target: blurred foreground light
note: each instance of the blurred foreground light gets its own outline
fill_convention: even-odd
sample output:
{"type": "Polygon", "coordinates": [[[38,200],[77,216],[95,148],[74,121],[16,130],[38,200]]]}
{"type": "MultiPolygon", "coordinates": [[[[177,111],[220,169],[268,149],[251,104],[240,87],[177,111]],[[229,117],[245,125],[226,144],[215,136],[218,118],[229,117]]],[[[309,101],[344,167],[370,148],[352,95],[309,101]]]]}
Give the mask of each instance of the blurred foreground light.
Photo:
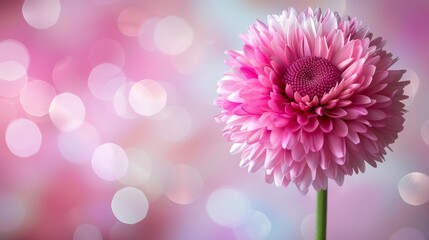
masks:
{"type": "Polygon", "coordinates": [[[142,150],[137,148],[130,148],[125,150],[126,154],[128,158],[128,167],[125,175],[118,180],[125,185],[130,186],[140,186],[147,181],[151,177],[152,171],[152,163],[150,158],[148,154],[142,150]]]}
{"type": "Polygon", "coordinates": [[[133,110],[138,114],[144,116],[150,116],[155,114],[161,111],[165,107],[167,98],[167,93],[164,88],[161,84],[153,80],[146,79],[138,82],[133,85],[130,90],[129,97],[129,102],[133,110]]]}
{"type": "Polygon", "coordinates": [[[210,195],[206,204],[206,209],[210,218],[218,224],[225,226],[229,226],[233,227],[238,225],[244,222],[249,215],[250,205],[248,198],[242,193],[232,189],[226,188],[221,188],[216,190],[210,195]]]}
{"type": "Polygon", "coordinates": [[[22,7],[22,13],[25,20],[29,25],[35,28],[40,29],[45,29],[50,27],[54,25],[57,21],[59,17],[61,10],[61,5],[59,0],[25,0],[22,7]]]}
{"type": "Polygon", "coordinates": [[[133,224],[137,223],[141,221],[146,217],[149,207],[149,203],[144,193],[140,190],[136,188],[130,187],[125,187],[116,192],[112,200],[111,206],[114,216],[121,222],[127,224],[133,224]]]}
{"type": "Polygon", "coordinates": [[[406,228],[402,228],[394,232],[391,236],[389,240],[427,240],[427,239],[422,232],[416,229],[408,227],[404,227],[406,228]]]}
{"type": "Polygon", "coordinates": [[[267,216],[263,213],[259,211],[253,211],[250,211],[249,216],[243,224],[235,228],[234,229],[234,233],[239,240],[257,239],[259,240],[266,239],[269,237],[271,230],[271,223],[267,216]]]}
{"type": "Polygon", "coordinates": [[[89,52],[88,57],[91,66],[96,66],[105,63],[109,63],[115,65],[119,67],[123,67],[125,60],[125,53],[120,43],[112,39],[100,39],[93,44],[89,52]]]}
{"type": "Polygon", "coordinates": [[[25,76],[26,76],[27,72],[27,71],[23,65],[17,62],[13,61],[3,61],[5,62],[0,62],[0,80],[7,81],[14,81],[20,79],[25,76]]]}
{"type": "Polygon", "coordinates": [[[56,94],[54,87],[50,84],[44,81],[35,80],[27,83],[27,84],[21,93],[20,97],[20,101],[21,105],[26,113],[33,116],[41,117],[47,115],[49,112],[49,107],[52,100],[56,94]]]}
{"type": "Polygon", "coordinates": [[[18,230],[23,224],[25,220],[27,214],[27,210],[25,204],[22,199],[17,196],[13,194],[4,193],[0,193],[0,232],[10,232],[18,230]]]}
{"type": "Polygon", "coordinates": [[[85,107],[81,99],[77,95],[70,93],[65,92],[55,96],[50,105],[49,110],[49,114],[51,119],[53,123],[59,130],[64,131],[72,131],[78,129],[82,124],[85,118],[86,112],[85,107]]]}
{"type": "Polygon", "coordinates": [[[6,143],[10,151],[15,155],[21,157],[29,157],[35,154],[39,151],[42,141],[42,136],[38,126],[33,122],[27,119],[16,119],[9,124],[6,129],[5,137],[6,143]]]}
{"type": "Polygon", "coordinates": [[[82,224],[75,229],[73,236],[73,240],[103,240],[103,238],[99,230],[96,226],[89,224],[82,224]]]}
{"type": "Polygon", "coordinates": [[[109,63],[103,63],[98,65],[91,70],[88,80],[88,86],[91,93],[98,99],[106,101],[112,101],[116,92],[126,81],[126,77],[124,73],[121,68],[116,65],[109,63]]]}
{"type": "Polygon", "coordinates": [[[429,177],[422,173],[416,172],[408,174],[401,178],[398,184],[399,193],[402,199],[408,204],[418,206],[423,204],[429,201],[429,177]]]}
{"type": "Polygon", "coordinates": [[[18,41],[11,39],[6,40],[0,41],[0,63],[7,62],[9,61],[18,64],[23,67],[27,70],[29,66],[30,58],[29,52],[24,44],[18,41]]]}
{"type": "Polygon", "coordinates": [[[168,106],[161,112],[154,117],[157,121],[156,123],[157,127],[156,131],[163,139],[174,142],[180,141],[186,139],[190,134],[193,126],[192,119],[190,115],[184,108],[177,106],[168,106]]]}
{"type": "Polygon", "coordinates": [[[169,180],[169,183],[166,188],[165,193],[170,200],[176,203],[185,205],[190,204],[197,200],[200,196],[203,189],[203,181],[201,176],[197,169],[189,165],[183,164],[177,164],[175,171],[169,180]]]}
{"type": "Polygon", "coordinates": [[[420,131],[421,135],[422,138],[425,143],[425,144],[429,146],[429,120],[426,120],[423,124],[420,131]]]}
{"type": "Polygon", "coordinates": [[[58,147],[63,157],[70,162],[77,164],[80,164],[85,162],[91,158],[94,151],[100,144],[100,137],[98,132],[95,127],[88,123],[83,123],[79,128],[73,131],[67,132],[60,132],[58,139],[58,147]]]}
{"type": "Polygon", "coordinates": [[[92,165],[93,169],[97,175],[102,179],[108,181],[114,181],[124,176],[127,170],[128,166],[128,158],[123,148],[118,145],[111,143],[106,143],[97,147],[93,154],[92,159],[92,165]]]}
{"type": "Polygon", "coordinates": [[[137,117],[139,117],[138,116],[132,108],[129,101],[129,95],[131,90],[135,83],[131,82],[130,82],[123,84],[116,92],[113,99],[113,105],[115,113],[120,117],[124,118],[125,119],[133,119],[137,117]]]}
{"type": "Polygon", "coordinates": [[[141,25],[138,31],[138,40],[141,47],[145,50],[151,52],[155,52],[157,47],[156,46],[153,36],[157,25],[160,20],[159,18],[147,18],[141,25]]]}
{"type": "Polygon", "coordinates": [[[29,66],[30,58],[29,53],[25,45],[18,41],[11,39],[0,41],[0,96],[11,98],[19,95],[26,84],[28,80],[27,74],[27,70],[29,66]]]}
{"type": "Polygon", "coordinates": [[[315,225],[316,219],[316,215],[317,214],[313,213],[308,215],[302,220],[300,229],[304,240],[313,240],[315,235],[315,230],[316,226],[315,225]]]}
{"type": "Polygon", "coordinates": [[[117,24],[119,29],[122,33],[123,34],[127,36],[134,37],[138,35],[139,33],[139,29],[146,17],[144,11],[138,8],[132,7],[131,7],[124,9],[119,15],[117,20],[117,24]]]}
{"type": "Polygon", "coordinates": [[[414,100],[415,96],[416,96],[420,86],[420,79],[416,72],[415,71],[411,69],[407,69],[407,70],[403,77],[402,78],[410,81],[410,85],[409,83],[404,89],[404,94],[410,98],[405,99],[404,102],[406,106],[408,106],[412,104],[414,100]]]}
{"type": "Polygon", "coordinates": [[[169,16],[162,19],[157,25],[154,34],[154,41],[157,47],[164,53],[170,55],[175,55],[179,54],[183,52],[190,47],[193,41],[194,34],[192,29],[186,21],[181,18],[174,16],[169,16]]]}

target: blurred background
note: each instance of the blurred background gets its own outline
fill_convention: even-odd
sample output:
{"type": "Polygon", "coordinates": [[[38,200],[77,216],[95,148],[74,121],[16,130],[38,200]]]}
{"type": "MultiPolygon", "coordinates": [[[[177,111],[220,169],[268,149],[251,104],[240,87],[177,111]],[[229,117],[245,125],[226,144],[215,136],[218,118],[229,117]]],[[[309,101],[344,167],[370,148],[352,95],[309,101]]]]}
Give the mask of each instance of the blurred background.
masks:
{"type": "Polygon", "coordinates": [[[228,49],[241,49],[239,36],[257,19],[266,22],[266,14],[277,14],[291,6],[301,11],[309,7],[331,8],[341,14],[357,17],[376,35],[387,39],[386,49],[400,58],[393,68],[408,70],[405,77],[412,81],[406,90],[408,96],[405,129],[386,157],[386,161],[376,169],[368,167],[366,173],[347,177],[342,188],[331,182],[329,192],[328,239],[358,239],[429,240],[429,110],[427,106],[429,83],[424,80],[429,74],[427,57],[429,53],[429,0],[392,1],[312,0],[160,0],[154,1],[120,0],[16,0],[0,1],[0,239],[72,239],[77,240],[122,239],[208,239],[313,239],[315,215],[315,191],[302,195],[292,184],[287,188],[278,188],[264,183],[262,170],[252,175],[238,166],[239,156],[229,154],[230,143],[225,142],[220,132],[224,125],[213,122],[219,111],[212,103],[216,95],[216,83],[227,69],[223,52],[228,49]]]}

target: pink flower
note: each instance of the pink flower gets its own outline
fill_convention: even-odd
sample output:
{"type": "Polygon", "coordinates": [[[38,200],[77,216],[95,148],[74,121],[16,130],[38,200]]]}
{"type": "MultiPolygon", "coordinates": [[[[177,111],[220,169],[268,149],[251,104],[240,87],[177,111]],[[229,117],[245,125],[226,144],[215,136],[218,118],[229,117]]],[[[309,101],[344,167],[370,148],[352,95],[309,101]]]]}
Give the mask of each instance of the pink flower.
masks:
{"type": "Polygon", "coordinates": [[[309,9],[299,14],[292,8],[279,15],[268,16],[268,25],[259,21],[251,26],[247,34],[240,36],[244,42],[243,51],[226,51],[230,58],[226,62],[231,69],[218,83],[216,105],[222,108],[222,112],[216,119],[227,124],[222,132],[227,140],[233,142],[231,153],[241,153],[240,167],[247,167],[251,173],[264,167],[267,182],[280,186],[286,186],[291,182],[295,183],[300,191],[306,193],[311,184],[316,191],[327,188],[327,179],[334,179],[338,185],[342,185],[345,176],[365,171],[366,163],[376,168],[378,162],[383,162],[386,148],[395,141],[403,127],[404,104],[400,101],[406,99],[403,89],[409,82],[400,80],[405,70],[387,70],[397,59],[382,49],[384,42],[381,38],[373,38],[372,34],[355,18],[340,18],[336,12],[309,9]]]}

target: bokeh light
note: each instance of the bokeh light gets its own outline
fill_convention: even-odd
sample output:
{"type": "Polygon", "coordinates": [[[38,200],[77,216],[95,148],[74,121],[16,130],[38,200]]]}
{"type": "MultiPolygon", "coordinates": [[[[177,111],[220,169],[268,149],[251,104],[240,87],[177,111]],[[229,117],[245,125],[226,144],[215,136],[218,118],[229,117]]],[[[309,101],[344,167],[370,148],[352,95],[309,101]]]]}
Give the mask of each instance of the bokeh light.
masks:
{"type": "Polygon", "coordinates": [[[109,63],[103,63],[98,65],[92,69],[88,79],[88,87],[92,94],[98,99],[108,101],[112,101],[114,96],[116,92],[126,81],[126,77],[124,73],[121,68],[116,65],[109,63]]]}
{"type": "Polygon", "coordinates": [[[421,135],[422,138],[425,144],[429,146],[429,120],[426,120],[423,124],[420,131],[421,135]]]}
{"type": "Polygon", "coordinates": [[[87,82],[88,74],[84,63],[77,58],[71,56],[67,56],[57,61],[52,71],[52,78],[55,88],[59,90],[64,92],[68,92],[79,93],[87,87],[87,82]]]}
{"type": "Polygon", "coordinates": [[[34,80],[27,83],[27,84],[21,93],[20,97],[20,101],[21,105],[25,111],[29,114],[33,116],[41,117],[46,115],[49,113],[49,109],[52,99],[56,96],[56,92],[53,86],[45,81],[38,80],[34,80]]]}
{"type": "Polygon", "coordinates": [[[168,106],[160,113],[154,117],[157,121],[157,132],[164,140],[175,142],[183,140],[190,135],[192,128],[192,119],[189,113],[184,109],[178,106],[168,106]]]}
{"type": "Polygon", "coordinates": [[[103,238],[100,231],[99,230],[96,226],[89,224],[81,224],[83,225],[79,225],[75,230],[73,236],[73,240],[103,240],[103,238]]]}
{"type": "MultiPolygon", "coordinates": [[[[125,53],[120,43],[114,40],[110,39],[102,39],[95,42],[91,47],[88,57],[90,64],[94,67],[101,64],[105,63],[109,63],[117,66],[123,68],[125,61],[125,53]]],[[[107,67],[111,69],[111,66],[107,67]]]]}
{"type": "Polygon", "coordinates": [[[220,188],[211,193],[207,201],[206,205],[206,209],[210,218],[218,224],[225,226],[236,226],[244,222],[250,213],[250,203],[247,197],[242,193],[232,189],[226,188],[220,188]]]}
{"type": "Polygon", "coordinates": [[[197,200],[200,196],[203,189],[203,181],[199,171],[195,168],[189,165],[183,164],[176,165],[174,175],[170,176],[169,183],[166,188],[165,193],[170,200],[176,203],[185,205],[190,204],[197,200]]]}
{"type": "Polygon", "coordinates": [[[128,167],[126,172],[124,176],[118,180],[125,185],[130,186],[140,186],[144,183],[148,181],[152,174],[152,163],[150,158],[148,154],[142,150],[138,148],[129,148],[125,150],[128,160],[128,167]]]}
{"type": "Polygon", "coordinates": [[[130,7],[121,11],[119,15],[117,20],[117,24],[119,29],[124,35],[132,37],[138,36],[140,27],[143,23],[146,18],[146,15],[143,10],[140,9],[135,7],[130,7]]]}
{"type": "Polygon", "coordinates": [[[154,40],[157,47],[164,53],[170,55],[175,55],[179,54],[183,52],[190,47],[193,42],[194,35],[193,30],[189,24],[183,19],[175,16],[168,16],[159,21],[156,27],[154,34],[154,40]]]}
{"type": "Polygon", "coordinates": [[[29,66],[30,60],[30,56],[28,51],[25,45],[22,43],[16,40],[12,39],[8,39],[6,40],[0,41],[0,52],[3,54],[0,54],[0,63],[9,62],[14,62],[22,66],[27,70],[29,66]]]}
{"type": "Polygon", "coordinates": [[[304,240],[313,240],[315,235],[315,231],[316,225],[315,226],[316,218],[316,214],[314,213],[308,215],[302,220],[300,228],[301,232],[301,234],[304,240]]]}
{"type": "Polygon", "coordinates": [[[241,225],[235,228],[234,229],[235,236],[240,240],[246,240],[250,239],[255,240],[260,240],[269,238],[271,231],[272,225],[271,227],[271,222],[267,216],[263,212],[252,210],[249,215],[245,222],[241,225]]]}
{"type": "Polygon", "coordinates": [[[149,79],[145,79],[138,82],[133,85],[130,90],[129,97],[129,102],[133,110],[140,115],[145,116],[150,116],[155,114],[161,111],[165,107],[167,98],[167,93],[164,88],[161,84],[153,80],[149,79]]]}
{"type": "Polygon", "coordinates": [[[399,193],[402,199],[408,204],[418,206],[423,204],[429,201],[429,177],[422,173],[416,172],[408,174],[401,178],[398,184],[399,193]]]}
{"type": "Polygon", "coordinates": [[[128,82],[121,86],[116,92],[113,99],[113,105],[115,113],[119,116],[126,119],[133,119],[137,117],[138,117],[138,115],[132,108],[130,104],[129,98],[130,92],[135,83],[133,82],[128,82]]]}
{"type": "Polygon", "coordinates": [[[122,0],[22,0],[0,2],[0,135],[0,239],[118,239],[314,239],[316,192],[311,191],[304,197],[293,186],[283,190],[263,183],[263,171],[253,176],[237,166],[240,156],[229,154],[228,144],[222,138],[222,127],[213,120],[220,110],[213,105],[218,81],[227,70],[225,50],[242,50],[243,42],[240,38],[256,20],[267,23],[267,14],[279,14],[290,6],[300,11],[309,7],[336,10],[343,16],[357,17],[376,36],[386,40],[385,49],[399,59],[390,69],[407,69],[402,79],[411,81],[405,88],[406,121],[397,141],[385,157],[386,166],[350,176],[342,187],[330,185],[330,204],[337,206],[329,210],[328,237],[334,239],[412,239],[429,239],[427,208],[429,201],[427,195],[427,152],[429,145],[429,112],[426,107],[428,85],[424,79],[429,73],[427,63],[429,32],[425,31],[429,16],[429,5],[420,0],[408,0],[405,5],[399,1],[295,0],[248,0],[244,1],[214,0],[195,1],[189,0],[126,1],[122,0]],[[353,224],[341,222],[348,216],[354,216],[353,224]],[[365,196],[370,200],[363,202],[356,196],[365,196]],[[410,161],[393,161],[409,156],[410,161]],[[373,181],[380,174],[384,181],[373,181]]]}
{"type": "Polygon", "coordinates": [[[138,41],[140,45],[143,49],[147,51],[152,52],[156,51],[157,48],[154,39],[153,35],[158,24],[161,18],[151,17],[147,19],[146,19],[140,27],[138,31],[138,41]]]}
{"type": "Polygon", "coordinates": [[[393,233],[389,240],[427,240],[427,239],[422,232],[416,229],[408,227],[406,227],[398,230],[393,233]]]}
{"type": "Polygon", "coordinates": [[[114,216],[121,222],[127,224],[133,224],[137,223],[141,221],[146,217],[149,207],[149,203],[144,193],[140,190],[136,188],[130,187],[126,187],[117,191],[114,196],[112,200],[111,206],[114,216]]]}
{"type": "Polygon", "coordinates": [[[61,5],[59,0],[25,0],[22,7],[22,13],[24,18],[29,25],[35,28],[40,29],[45,29],[50,27],[54,25],[57,21],[59,17],[61,10],[61,5]]]}
{"type": "Polygon", "coordinates": [[[93,154],[92,159],[92,166],[95,173],[102,179],[109,181],[114,181],[124,176],[127,170],[128,166],[128,158],[123,148],[116,144],[112,143],[106,143],[97,147],[93,154]]]}
{"type": "Polygon", "coordinates": [[[33,122],[27,119],[20,118],[13,121],[7,126],[5,136],[6,143],[10,151],[15,155],[19,157],[29,157],[37,153],[41,147],[42,141],[42,135],[40,130],[38,126],[33,122]]]}
{"type": "Polygon", "coordinates": [[[49,108],[49,115],[53,123],[59,130],[64,131],[72,131],[78,129],[82,124],[85,118],[86,112],[85,107],[81,99],[77,95],[67,92],[59,94],[53,98],[49,108]]]}
{"type": "Polygon", "coordinates": [[[0,41],[0,95],[4,97],[12,98],[19,95],[26,84],[28,79],[27,74],[27,70],[29,66],[30,56],[27,49],[25,45],[18,41],[11,39],[0,41]]]}
{"type": "Polygon", "coordinates": [[[25,67],[19,63],[14,61],[3,61],[5,62],[0,62],[0,80],[5,81],[14,81],[23,78],[27,73],[25,67]]]}
{"type": "Polygon", "coordinates": [[[65,132],[61,132],[58,137],[58,147],[63,157],[70,162],[77,164],[81,164],[90,160],[95,149],[99,146],[100,142],[100,136],[96,128],[92,125],[84,122],[79,128],[73,131],[65,132]]]}
{"type": "Polygon", "coordinates": [[[420,79],[416,72],[413,70],[408,68],[406,72],[403,77],[405,79],[410,81],[410,84],[407,85],[404,90],[404,94],[408,96],[410,97],[404,101],[405,105],[408,106],[412,104],[416,95],[418,92],[420,85],[420,79]]]}
{"type": "Polygon", "coordinates": [[[24,223],[27,215],[27,208],[24,202],[18,195],[9,193],[0,192],[0,233],[5,232],[10,232],[15,231],[21,227],[24,223]]]}

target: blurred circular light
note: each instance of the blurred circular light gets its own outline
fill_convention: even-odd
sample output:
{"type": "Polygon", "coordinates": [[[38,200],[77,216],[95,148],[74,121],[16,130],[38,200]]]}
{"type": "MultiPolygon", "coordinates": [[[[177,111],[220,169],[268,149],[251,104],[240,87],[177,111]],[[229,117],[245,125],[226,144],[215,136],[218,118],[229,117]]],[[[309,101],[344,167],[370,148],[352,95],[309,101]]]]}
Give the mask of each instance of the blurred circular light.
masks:
{"type": "Polygon", "coordinates": [[[128,162],[129,162],[126,174],[118,180],[122,183],[128,186],[139,186],[146,182],[151,176],[152,165],[149,156],[143,151],[137,148],[130,148],[125,150],[128,158],[128,162]]]}
{"type": "Polygon", "coordinates": [[[238,225],[243,222],[248,216],[250,208],[250,204],[249,201],[245,195],[241,193],[231,189],[225,188],[221,188],[216,190],[210,195],[206,204],[206,209],[210,218],[218,224],[225,226],[234,226],[238,225]]]}
{"type": "Polygon", "coordinates": [[[138,35],[139,33],[139,29],[146,17],[144,12],[140,8],[130,7],[125,9],[120,13],[118,17],[117,24],[119,29],[123,34],[127,36],[134,37],[138,35]]]}
{"type": "Polygon", "coordinates": [[[124,150],[119,146],[115,144],[111,143],[105,143],[96,148],[93,154],[92,159],[92,165],[93,169],[98,176],[103,179],[107,181],[114,181],[124,176],[127,170],[128,164],[128,158],[124,150]]]}
{"type": "Polygon", "coordinates": [[[418,206],[423,204],[429,201],[429,177],[422,173],[416,172],[408,174],[401,178],[399,182],[398,187],[399,193],[402,199],[408,204],[418,206]]]}
{"type": "Polygon", "coordinates": [[[109,63],[103,63],[93,68],[89,76],[88,81],[88,85],[89,89],[95,98],[107,101],[112,101],[114,96],[116,92],[126,81],[126,77],[121,68],[113,64],[109,63]]]}
{"type": "Polygon", "coordinates": [[[24,76],[20,78],[13,81],[11,81],[0,79],[0,95],[4,97],[11,98],[18,97],[26,85],[28,80],[28,79],[27,75],[24,75],[24,76]]]}
{"type": "Polygon", "coordinates": [[[204,65],[204,50],[201,46],[193,45],[187,50],[181,54],[172,57],[172,62],[174,66],[177,71],[183,74],[190,75],[192,75],[200,71],[201,71],[202,65],[203,63],[204,65]]]}
{"type": "Polygon", "coordinates": [[[13,194],[0,193],[0,232],[11,232],[16,230],[20,228],[23,224],[25,220],[27,214],[27,210],[25,204],[22,199],[17,196],[13,194]]]}
{"type": "Polygon", "coordinates": [[[420,130],[421,136],[422,138],[425,143],[425,144],[429,146],[429,120],[428,120],[424,122],[421,128],[421,132],[420,130]]]}
{"type": "Polygon", "coordinates": [[[190,47],[193,41],[194,34],[192,29],[186,21],[181,18],[174,16],[169,16],[164,18],[160,21],[156,27],[154,34],[154,41],[157,47],[164,53],[170,55],[175,55],[179,54],[183,52],[190,47]]]}
{"type": "Polygon", "coordinates": [[[150,116],[155,114],[161,111],[165,106],[167,98],[167,94],[163,86],[157,82],[149,79],[145,79],[138,82],[133,85],[130,90],[129,97],[129,102],[133,110],[138,114],[144,116],[150,116]]]}
{"type": "Polygon", "coordinates": [[[301,224],[301,233],[303,237],[304,240],[313,240],[315,235],[315,228],[316,228],[315,224],[316,218],[316,214],[314,213],[307,215],[303,220],[301,224]]]}
{"type": "Polygon", "coordinates": [[[93,225],[89,224],[82,224],[75,229],[73,237],[73,240],[103,240],[101,233],[97,227],[93,225]]]}
{"type": "Polygon", "coordinates": [[[131,82],[127,83],[126,83],[119,88],[116,92],[113,99],[113,103],[114,109],[117,115],[123,118],[128,119],[133,119],[137,117],[138,116],[134,111],[131,106],[129,100],[129,96],[131,89],[135,83],[131,82]]]}
{"type": "Polygon", "coordinates": [[[9,124],[6,129],[5,137],[6,143],[10,151],[15,155],[21,157],[29,157],[35,154],[39,151],[42,141],[42,136],[40,131],[37,125],[33,122],[27,119],[16,119],[9,124]]]}
{"type": "Polygon", "coordinates": [[[27,84],[21,93],[20,98],[20,102],[25,112],[33,116],[41,117],[47,115],[49,112],[49,107],[52,100],[56,94],[55,90],[52,85],[44,81],[36,80],[27,83],[27,84]]]}
{"type": "Polygon", "coordinates": [[[174,141],[172,142],[180,141],[186,138],[190,133],[192,129],[192,121],[191,117],[187,111],[181,107],[177,106],[170,106],[165,108],[162,112],[157,115],[155,119],[158,119],[157,125],[158,127],[156,131],[160,136],[169,141],[174,141]]]}
{"type": "Polygon", "coordinates": [[[405,105],[408,106],[412,104],[417,93],[419,89],[420,85],[420,79],[416,72],[415,71],[411,69],[407,69],[406,73],[404,74],[403,79],[411,81],[410,82],[404,89],[404,94],[408,96],[409,98],[404,100],[405,105]]]}
{"type": "Polygon", "coordinates": [[[23,67],[27,70],[29,66],[30,58],[29,53],[25,45],[18,41],[11,39],[6,40],[0,41],[0,52],[3,54],[0,54],[0,63],[11,61],[23,67]]]}
{"type": "Polygon", "coordinates": [[[91,158],[94,151],[100,144],[100,137],[98,132],[95,127],[88,123],[83,123],[80,128],[70,132],[61,132],[58,139],[58,146],[61,153],[64,158],[69,161],[73,163],[79,164],[85,162],[91,158]]]}
{"type": "Polygon", "coordinates": [[[156,51],[156,47],[153,36],[157,25],[160,20],[159,18],[150,18],[146,20],[145,20],[138,30],[138,40],[140,45],[144,50],[149,51],[151,52],[156,51]]]}
{"type": "Polygon", "coordinates": [[[3,61],[5,62],[0,62],[0,80],[10,81],[14,81],[22,78],[26,76],[27,72],[26,68],[24,66],[17,62],[13,61],[3,61]]]}
{"type": "Polygon", "coordinates": [[[125,53],[120,43],[114,40],[110,39],[101,39],[94,43],[91,48],[88,56],[91,66],[96,66],[105,63],[109,63],[123,68],[125,61],[125,53]]]}
{"type": "Polygon", "coordinates": [[[176,165],[175,174],[169,179],[170,183],[167,187],[165,193],[170,200],[176,203],[185,205],[190,204],[197,200],[200,196],[203,189],[203,181],[201,176],[197,169],[191,166],[183,164],[176,165]]]}
{"type": "Polygon", "coordinates": [[[402,228],[396,231],[391,235],[390,240],[427,240],[427,239],[422,232],[416,229],[408,227],[404,227],[406,228],[402,228]]]}
{"type": "Polygon", "coordinates": [[[35,28],[40,29],[45,29],[50,27],[54,25],[57,21],[59,17],[61,9],[61,5],[59,0],[25,0],[22,7],[22,13],[25,20],[29,25],[35,28]]]}
{"type": "Polygon", "coordinates": [[[137,223],[141,221],[146,217],[149,207],[149,203],[144,193],[140,190],[136,188],[130,187],[125,187],[116,192],[112,200],[111,206],[113,213],[118,220],[123,223],[128,224],[133,224],[137,223]]]}
{"type": "Polygon", "coordinates": [[[78,129],[82,124],[84,120],[86,114],[85,107],[82,101],[78,96],[71,93],[66,92],[55,96],[50,105],[49,110],[49,114],[51,119],[53,123],[59,130],[64,131],[72,131],[78,129]]]}
{"type": "Polygon", "coordinates": [[[267,216],[263,213],[259,211],[250,211],[249,216],[244,224],[234,228],[234,232],[238,240],[257,239],[266,239],[269,237],[271,230],[271,223],[267,216]]]}
{"type": "Polygon", "coordinates": [[[52,79],[54,84],[57,89],[62,91],[69,92],[80,93],[82,90],[87,88],[88,70],[84,64],[79,59],[69,56],[68,56],[59,60],[54,67],[52,73],[52,79]]]}

